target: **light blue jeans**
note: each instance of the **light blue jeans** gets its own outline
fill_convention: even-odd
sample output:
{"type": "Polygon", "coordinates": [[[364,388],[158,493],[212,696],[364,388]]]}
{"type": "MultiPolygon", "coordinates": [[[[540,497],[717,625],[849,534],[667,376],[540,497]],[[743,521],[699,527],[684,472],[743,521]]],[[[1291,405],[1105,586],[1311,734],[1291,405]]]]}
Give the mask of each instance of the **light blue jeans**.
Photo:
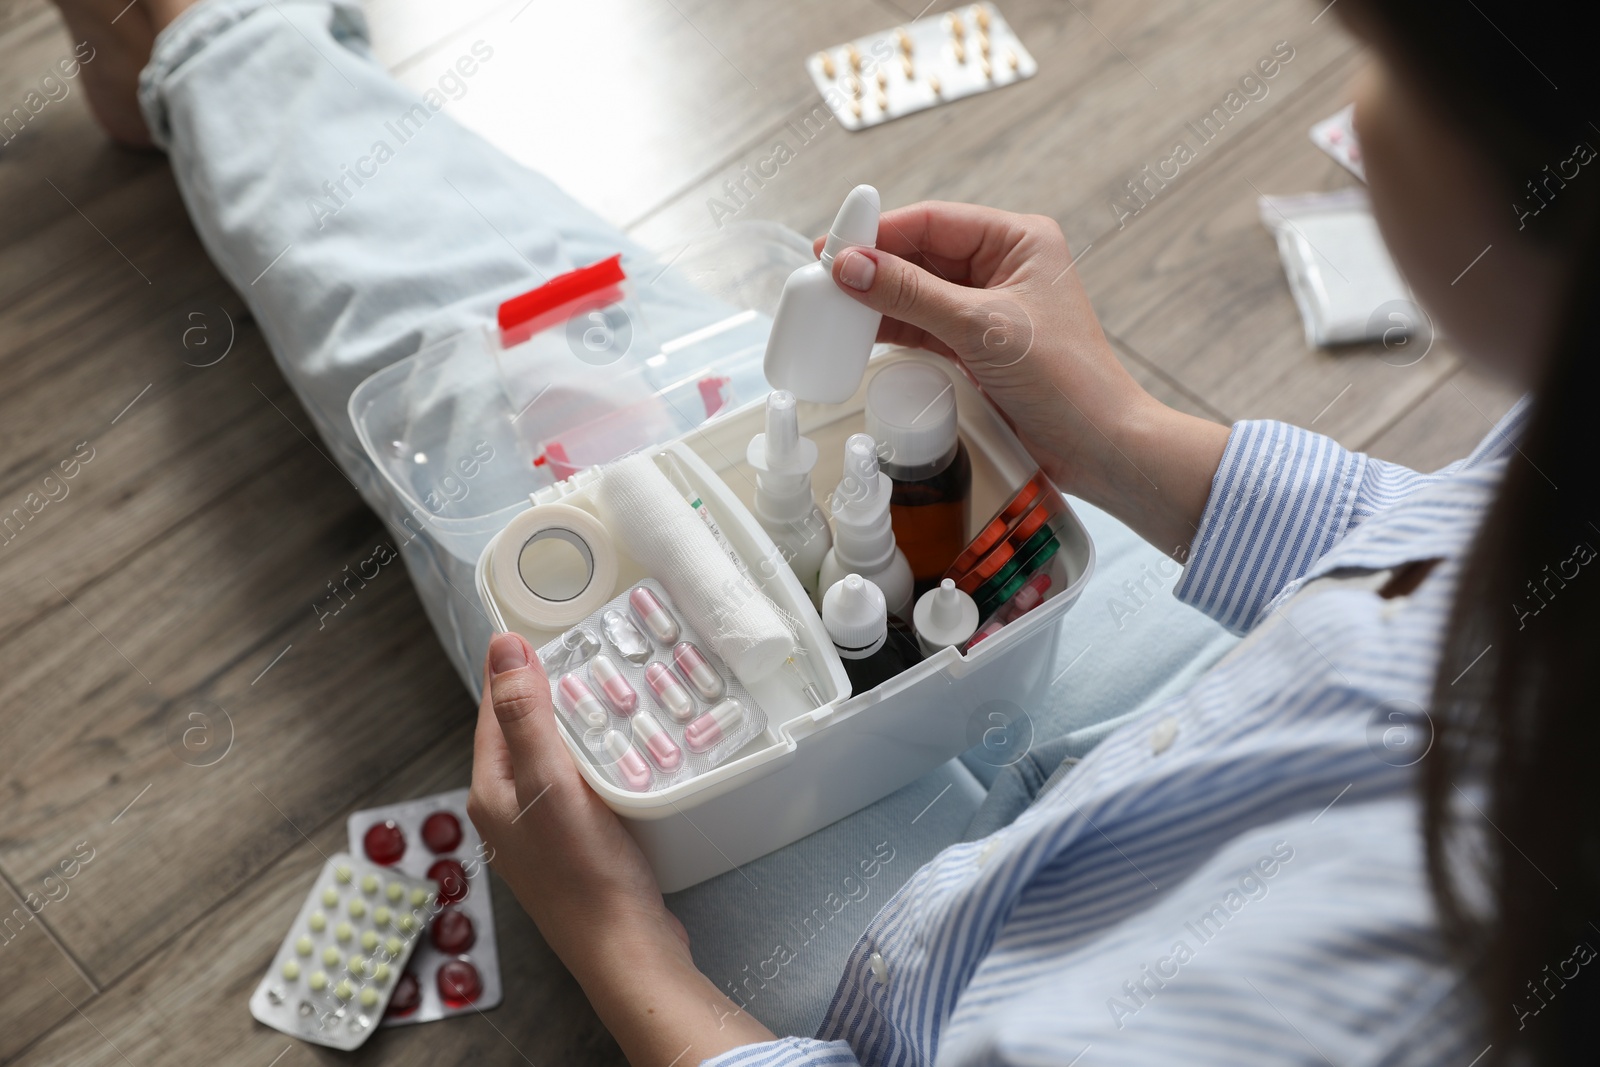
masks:
{"type": "MultiPolygon", "coordinates": [[[[359,8],[345,0],[203,0],[162,35],[140,84],[143,107],[156,137],[165,147],[198,234],[220,270],[243,296],[283,371],[338,463],[381,515],[383,495],[346,412],[351,391],[368,375],[437,339],[489,320],[500,301],[559,273],[618,252],[640,253],[629,239],[541,176],[514,163],[451,119],[445,107],[426,111],[402,145],[390,127],[419,102],[372,61],[359,8]],[[377,140],[391,141],[392,157],[378,162],[371,150],[377,140]],[[358,163],[365,180],[347,178],[358,163]]],[[[1084,504],[1076,505],[1098,548],[1099,571],[1065,621],[1051,704],[1028,710],[1032,734],[1026,755],[1001,768],[976,751],[796,844],[668,899],[688,928],[702,969],[778,1033],[810,1034],[820,1021],[846,953],[877,908],[923,863],[947,845],[1009,822],[1066,759],[1081,755],[1114,727],[1183,687],[1233,643],[1219,627],[1171,598],[1177,568],[1114,519],[1084,504]],[[779,969],[772,962],[780,944],[794,957],[779,969]]],[[[421,599],[441,634],[460,633],[462,591],[435,580],[408,555],[421,599]]],[[[488,640],[486,627],[452,657],[476,661],[488,640]]]]}

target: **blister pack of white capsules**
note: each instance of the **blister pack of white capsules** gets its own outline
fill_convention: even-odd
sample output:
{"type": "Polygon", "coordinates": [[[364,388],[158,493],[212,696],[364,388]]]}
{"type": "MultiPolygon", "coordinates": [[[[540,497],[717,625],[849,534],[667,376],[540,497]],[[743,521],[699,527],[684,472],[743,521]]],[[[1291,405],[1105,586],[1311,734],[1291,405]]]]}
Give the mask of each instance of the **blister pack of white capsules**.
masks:
{"type": "Polygon", "coordinates": [[[635,792],[653,791],[706,772],[726,759],[765,728],[765,715],[731,671],[679,617],[660,583],[645,579],[539,650],[561,718],[594,762],[617,786],[635,792]]]}
{"type": "Polygon", "coordinates": [[[341,852],[328,859],[267,972],[249,1001],[254,1018],[292,1036],[337,1049],[355,1049],[371,1036],[396,992],[398,981],[436,907],[436,885],[428,879],[414,878],[341,852]]]}
{"type": "Polygon", "coordinates": [[[351,851],[382,867],[415,877],[424,877],[438,885],[436,903],[427,916],[417,947],[400,977],[383,1019],[383,1026],[407,1025],[486,1010],[500,1004],[502,993],[487,865],[492,857],[466,814],[467,788],[355,813],[346,822],[351,851]]]}

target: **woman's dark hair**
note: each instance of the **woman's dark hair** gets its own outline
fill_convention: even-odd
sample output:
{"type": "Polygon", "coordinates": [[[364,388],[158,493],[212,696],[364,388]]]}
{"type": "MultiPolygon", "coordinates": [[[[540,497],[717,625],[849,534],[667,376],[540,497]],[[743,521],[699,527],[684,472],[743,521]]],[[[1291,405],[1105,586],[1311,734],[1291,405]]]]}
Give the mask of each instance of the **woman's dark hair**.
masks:
{"type": "Polygon", "coordinates": [[[1528,422],[1466,563],[1443,645],[1433,696],[1434,747],[1422,765],[1427,863],[1447,942],[1474,977],[1496,1057],[1503,1063],[1591,1061],[1600,1056],[1600,561],[1600,409],[1600,127],[1600,65],[1578,4],[1520,4],[1496,0],[1440,5],[1419,0],[1359,0],[1360,22],[1369,23],[1396,77],[1410,80],[1482,155],[1504,183],[1508,215],[1567,266],[1558,327],[1541,361],[1528,422]]]}

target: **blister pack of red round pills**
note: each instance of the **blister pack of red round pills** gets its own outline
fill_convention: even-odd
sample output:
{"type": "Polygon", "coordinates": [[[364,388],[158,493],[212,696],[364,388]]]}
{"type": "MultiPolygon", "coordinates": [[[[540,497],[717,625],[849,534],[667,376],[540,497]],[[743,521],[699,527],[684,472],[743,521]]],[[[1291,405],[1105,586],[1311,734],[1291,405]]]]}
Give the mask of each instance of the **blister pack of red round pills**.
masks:
{"type": "Polygon", "coordinates": [[[467,788],[352,814],[347,823],[351,853],[413,877],[432,879],[439,888],[426,928],[389,1001],[382,1025],[391,1026],[430,1021],[498,1006],[502,995],[488,873],[489,853],[466,814],[467,788]]]}

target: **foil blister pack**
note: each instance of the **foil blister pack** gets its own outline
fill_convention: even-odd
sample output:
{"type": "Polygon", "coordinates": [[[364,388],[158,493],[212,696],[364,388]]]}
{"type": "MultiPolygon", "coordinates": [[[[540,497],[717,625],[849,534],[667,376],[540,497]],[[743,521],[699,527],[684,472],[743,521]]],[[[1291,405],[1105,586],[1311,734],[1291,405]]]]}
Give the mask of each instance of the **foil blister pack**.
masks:
{"type": "Polygon", "coordinates": [[[408,965],[404,968],[382,1021],[383,1026],[408,1025],[486,1010],[499,1004],[502,996],[488,868],[492,856],[466,815],[467,788],[353,813],[346,822],[351,851],[389,870],[429,880],[437,886],[436,901],[430,910],[408,965]]]}
{"type": "Polygon", "coordinates": [[[251,1014],[259,1021],[292,1036],[321,1045],[346,1050],[357,1048],[373,1034],[398,988],[399,979],[436,908],[436,884],[426,879],[413,877],[340,852],[326,861],[301,909],[250,1000],[251,1014]]]}
{"type": "Polygon", "coordinates": [[[650,792],[705,772],[721,763],[764,729],[765,715],[736,677],[679,616],[659,582],[645,579],[539,650],[560,718],[592,760],[616,786],[634,792],[650,792]]]}
{"type": "Polygon", "coordinates": [[[1037,63],[993,4],[985,2],[963,6],[817,52],[807,61],[807,70],[824,101],[843,127],[852,131],[871,127],[924,109],[1019,82],[1037,73],[1037,63]]]}

